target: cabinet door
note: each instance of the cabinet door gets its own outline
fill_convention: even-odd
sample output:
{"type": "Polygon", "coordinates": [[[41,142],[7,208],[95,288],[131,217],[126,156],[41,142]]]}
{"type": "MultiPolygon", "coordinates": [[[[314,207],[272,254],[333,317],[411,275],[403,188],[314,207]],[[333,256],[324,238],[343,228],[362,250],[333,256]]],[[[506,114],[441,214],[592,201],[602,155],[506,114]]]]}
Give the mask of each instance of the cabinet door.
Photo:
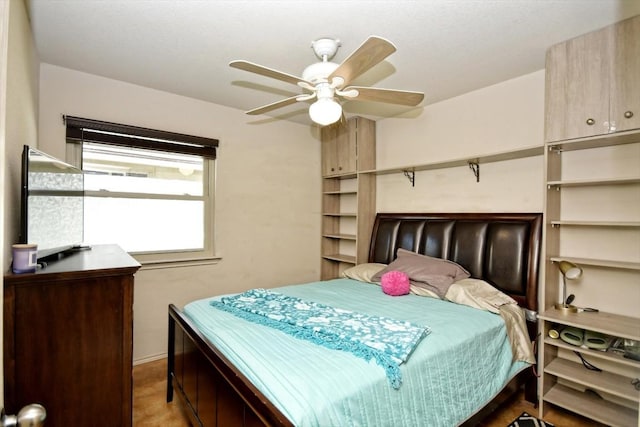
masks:
{"type": "Polygon", "coordinates": [[[609,133],[609,87],[610,49],[612,28],[607,28],[553,46],[548,50],[546,59],[545,138],[547,142],[578,138],[609,133]]]}
{"type": "Polygon", "coordinates": [[[328,176],[344,174],[355,173],[356,169],[356,144],[355,131],[351,121],[347,124],[338,124],[330,126],[326,126],[321,130],[322,148],[322,172],[323,176],[328,176]]]}
{"type": "Polygon", "coordinates": [[[16,290],[15,305],[16,392],[19,406],[35,402],[43,404],[47,411],[46,425],[57,426],[69,425],[88,426],[131,426],[132,415],[131,305],[123,303],[132,297],[133,280],[117,277],[96,278],[45,283],[38,286],[23,286],[16,290]]]}
{"type": "Polygon", "coordinates": [[[640,15],[617,24],[615,28],[612,68],[611,101],[611,122],[616,131],[622,131],[640,128],[640,15]]]}

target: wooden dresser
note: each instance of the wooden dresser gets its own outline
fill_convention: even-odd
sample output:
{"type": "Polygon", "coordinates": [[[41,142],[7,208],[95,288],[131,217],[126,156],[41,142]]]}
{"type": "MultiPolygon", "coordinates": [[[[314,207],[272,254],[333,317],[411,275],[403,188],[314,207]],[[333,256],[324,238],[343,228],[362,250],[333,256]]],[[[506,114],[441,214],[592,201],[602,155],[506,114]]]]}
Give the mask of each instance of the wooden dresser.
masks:
{"type": "Polygon", "coordinates": [[[134,274],[140,267],[139,263],[116,245],[100,245],[65,256],[33,274],[17,274],[7,273],[4,277],[4,360],[5,404],[6,413],[17,413],[25,404],[40,403],[47,409],[46,426],[132,426],[132,376],[133,296],[134,274]]]}

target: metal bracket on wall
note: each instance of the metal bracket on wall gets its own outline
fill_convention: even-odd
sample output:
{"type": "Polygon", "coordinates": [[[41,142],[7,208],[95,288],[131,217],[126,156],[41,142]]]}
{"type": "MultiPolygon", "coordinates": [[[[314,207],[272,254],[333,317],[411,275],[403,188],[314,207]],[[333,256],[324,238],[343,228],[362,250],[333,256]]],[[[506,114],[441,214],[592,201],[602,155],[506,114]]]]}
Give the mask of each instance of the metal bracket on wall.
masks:
{"type": "Polygon", "coordinates": [[[405,176],[411,183],[413,188],[414,186],[415,188],[415,169],[411,169],[413,170],[403,170],[403,172],[405,176]]]}
{"type": "Polygon", "coordinates": [[[480,178],[480,166],[478,162],[474,162],[470,161],[468,163],[469,167],[473,172],[476,178],[476,182],[479,182],[480,178]]]}
{"type": "Polygon", "coordinates": [[[557,154],[562,154],[562,148],[557,146],[549,146],[548,148],[549,152],[551,152],[557,154]]]}

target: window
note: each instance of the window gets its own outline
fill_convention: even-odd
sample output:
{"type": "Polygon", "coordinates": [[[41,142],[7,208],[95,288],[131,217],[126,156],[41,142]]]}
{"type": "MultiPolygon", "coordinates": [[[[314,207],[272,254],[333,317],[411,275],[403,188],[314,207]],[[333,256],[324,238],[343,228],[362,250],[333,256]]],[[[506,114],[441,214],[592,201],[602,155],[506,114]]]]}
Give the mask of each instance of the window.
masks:
{"type": "Polygon", "coordinates": [[[86,244],[116,243],[143,263],[152,263],[203,260],[213,257],[213,209],[217,140],[66,116],[67,134],[67,160],[82,167],[85,175],[84,240],[86,244]]]}

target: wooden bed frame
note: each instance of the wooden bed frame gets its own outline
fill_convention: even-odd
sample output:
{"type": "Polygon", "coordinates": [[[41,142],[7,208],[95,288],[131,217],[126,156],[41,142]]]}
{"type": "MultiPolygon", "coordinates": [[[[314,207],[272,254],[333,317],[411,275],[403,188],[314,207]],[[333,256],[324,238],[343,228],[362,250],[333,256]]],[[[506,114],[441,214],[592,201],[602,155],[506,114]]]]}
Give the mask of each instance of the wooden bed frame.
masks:
{"type": "MultiPolygon", "coordinates": [[[[483,279],[515,299],[519,305],[533,313],[537,312],[538,274],[540,259],[542,217],[541,213],[453,213],[433,214],[381,213],[376,216],[371,239],[369,261],[389,264],[394,258],[399,247],[427,255],[451,260],[465,267],[474,278],[483,279]]],[[[173,401],[174,390],[184,405],[193,426],[294,426],[291,422],[212,344],[177,307],[171,304],[169,308],[168,341],[168,369],[167,402],[173,401]]],[[[536,403],[536,380],[532,366],[522,371],[490,402],[466,421],[464,425],[474,426],[524,386],[526,399],[536,403]]],[[[532,320],[528,325],[530,337],[534,341],[537,333],[535,324],[532,320]]]]}

